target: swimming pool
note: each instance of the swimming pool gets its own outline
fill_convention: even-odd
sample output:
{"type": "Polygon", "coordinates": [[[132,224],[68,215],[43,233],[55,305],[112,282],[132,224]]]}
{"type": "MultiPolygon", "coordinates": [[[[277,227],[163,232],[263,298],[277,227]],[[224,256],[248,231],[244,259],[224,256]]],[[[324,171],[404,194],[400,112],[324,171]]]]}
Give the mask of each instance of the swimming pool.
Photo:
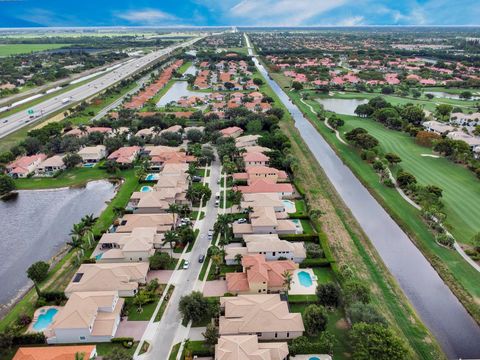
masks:
{"type": "Polygon", "coordinates": [[[310,357],[309,360],[321,360],[317,357],[310,357]]]}
{"type": "Polygon", "coordinates": [[[300,284],[305,287],[311,287],[313,283],[311,276],[308,272],[304,271],[301,271],[297,273],[297,274],[300,284]]]}
{"type": "Polygon", "coordinates": [[[142,186],[140,190],[140,192],[150,192],[152,191],[152,187],[148,186],[142,186]]]}
{"type": "Polygon", "coordinates": [[[46,329],[52,322],[54,317],[58,311],[58,310],[54,308],[50,308],[47,310],[43,309],[38,317],[37,320],[33,326],[34,331],[42,331],[46,329]]]}
{"type": "Polygon", "coordinates": [[[158,175],[153,173],[151,174],[147,174],[146,178],[144,179],[147,181],[153,181],[158,180],[158,175]]]}
{"type": "Polygon", "coordinates": [[[100,253],[96,255],[95,258],[97,261],[101,259],[103,255],[103,253],[100,253]]]}
{"type": "Polygon", "coordinates": [[[295,203],[293,201],[287,200],[282,200],[282,202],[285,208],[285,211],[288,213],[294,213],[296,210],[295,203]]]}
{"type": "Polygon", "coordinates": [[[93,163],[87,163],[82,165],[84,166],[82,167],[88,168],[92,168],[97,164],[93,163]]]}

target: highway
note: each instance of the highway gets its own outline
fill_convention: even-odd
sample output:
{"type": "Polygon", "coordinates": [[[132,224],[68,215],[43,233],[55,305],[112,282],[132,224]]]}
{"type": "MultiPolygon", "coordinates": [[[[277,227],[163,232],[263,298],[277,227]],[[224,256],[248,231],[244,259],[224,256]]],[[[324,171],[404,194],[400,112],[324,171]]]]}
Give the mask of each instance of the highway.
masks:
{"type": "Polygon", "coordinates": [[[191,45],[203,37],[199,37],[158,50],[140,58],[129,61],[116,69],[106,74],[76,88],[61,94],[57,97],[48,99],[31,107],[28,111],[23,110],[6,117],[0,119],[0,139],[9,134],[34,121],[37,121],[47,116],[60,110],[66,110],[77,103],[86,99],[104,90],[122,80],[147,67],[156,62],[159,58],[168,54],[179,48],[184,48],[191,45]]]}

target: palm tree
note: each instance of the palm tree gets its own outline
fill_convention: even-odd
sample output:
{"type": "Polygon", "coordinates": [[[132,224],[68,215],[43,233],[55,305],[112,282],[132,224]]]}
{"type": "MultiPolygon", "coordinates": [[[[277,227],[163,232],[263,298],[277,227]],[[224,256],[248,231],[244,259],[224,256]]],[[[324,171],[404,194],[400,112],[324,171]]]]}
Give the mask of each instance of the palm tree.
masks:
{"type": "Polygon", "coordinates": [[[180,216],[185,217],[191,212],[190,207],[186,204],[184,204],[180,207],[179,212],[180,216]]]}
{"type": "Polygon", "coordinates": [[[218,273],[220,266],[223,262],[224,251],[219,249],[220,248],[214,247],[216,248],[212,248],[211,256],[210,257],[212,261],[215,266],[215,274],[219,274],[218,273]]]}
{"type": "Polygon", "coordinates": [[[84,225],[85,227],[90,228],[94,225],[97,219],[93,214],[89,214],[82,217],[81,221],[84,225]]]}
{"type": "Polygon", "coordinates": [[[137,312],[142,312],[143,310],[143,305],[145,305],[149,300],[148,296],[142,291],[140,291],[135,297],[133,300],[133,302],[137,307],[137,312]]]}
{"type": "Polygon", "coordinates": [[[241,264],[243,257],[243,255],[241,254],[236,254],[235,257],[234,257],[237,264],[241,264]]]}
{"type": "MultiPolygon", "coordinates": [[[[219,215],[218,216],[217,221],[214,226],[214,230],[220,234],[222,236],[223,234],[223,236],[226,241],[230,230],[231,217],[227,214],[221,214],[219,215]]],[[[222,245],[222,242],[219,243],[222,245]]]]}
{"type": "Polygon", "coordinates": [[[75,360],[84,360],[85,358],[85,353],[83,352],[76,352],[75,355],[75,360]]]}
{"type": "Polygon", "coordinates": [[[83,238],[83,237],[85,233],[85,226],[83,222],[79,222],[81,223],[74,224],[71,231],[70,231],[69,235],[78,237],[79,238],[83,238]]]}
{"type": "Polygon", "coordinates": [[[174,203],[170,204],[169,203],[168,212],[169,212],[173,214],[173,221],[174,231],[176,228],[176,214],[179,212],[180,208],[178,204],[174,203]]]}
{"type": "Polygon", "coordinates": [[[67,246],[68,244],[70,246],[72,250],[75,249],[83,249],[84,243],[82,238],[75,235],[71,237],[71,241],[67,242],[67,246]]]}
{"type": "Polygon", "coordinates": [[[172,244],[177,242],[178,238],[178,236],[176,232],[174,231],[166,231],[164,235],[164,239],[163,244],[169,243],[171,252],[171,256],[173,256],[173,246],[172,244]]]}
{"type": "Polygon", "coordinates": [[[248,206],[245,210],[245,212],[248,216],[252,213],[253,213],[254,210],[252,206],[248,206]]]}
{"type": "Polygon", "coordinates": [[[283,279],[283,285],[287,293],[291,290],[291,284],[293,280],[293,278],[291,272],[287,270],[286,269],[282,275],[283,279]]]}
{"type": "Polygon", "coordinates": [[[238,190],[232,190],[231,192],[227,193],[227,195],[229,199],[232,203],[233,204],[230,209],[230,213],[234,212],[233,211],[233,205],[239,205],[242,199],[242,192],[238,190]]]}
{"type": "Polygon", "coordinates": [[[189,180],[191,184],[191,182],[193,178],[196,173],[196,167],[194,163],[190,163],[186,172],[188,175],[189,180]]]}

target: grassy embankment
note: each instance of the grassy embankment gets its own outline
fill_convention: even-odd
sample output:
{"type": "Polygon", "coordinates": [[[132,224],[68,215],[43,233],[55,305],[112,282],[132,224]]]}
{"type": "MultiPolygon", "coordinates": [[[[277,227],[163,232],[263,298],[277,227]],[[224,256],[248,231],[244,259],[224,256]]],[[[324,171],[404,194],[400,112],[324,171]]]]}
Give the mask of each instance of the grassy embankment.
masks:
{"type": "MultiPolygon", "coordinates": [[[[444,357],[436,340],[421,321],[394,279],[385,266],[375,249],[351,214],[348,208],[339,197],[318,163],[304,142],[290,118],[286,116],[285,120],[281,122],[281,128],[290,139],[292,143],[292,153],[297,160],[295,172],[296,186],[304,192],[310,209],[320,209],[322,215],[318,218],[312,218],[313,223],[324,232],[325,240],[329,245],[335,259],[332,268],[336,273],[340,265],[348,265],[358,277],[370,284],[374,296],[373,303],[388,320],[397,333],[407,341],[412,358],[423,359],[436,359],[444,357]]],[[[277,104],[281,103],[268,85],[263,85],[261,91],[274,98],[277,104]]],[[[340,331],[340,321],[335,331],[340,331]]]]}
{"type": "Polygon", "coordinates": [[[0,47],[0,56],[7,56],[20,54],[24,54],[41,51],[50,50],[61,48],[71,44],[2,44],[0,47]]]}
{"type": "MultiPolygon", "coordinates": [[[[336,137],[311,111],[309,107],[300,102],[299,94],[293,91],[288,93],[298,107],[306,114],[317,129],[329,143],[337,153],[402,228],[410,237],[436,269],[440,275],[476,320],[480,322],[480,310],[478,306],[480,295],[479,274],[461,258],[459,254],[452,250],[446,249],[437,245],[431,233],[422,219],[420,212],[407,203],[395,190],[387,187],[380,183],[378,176],[373,170],[370,165],[363,161],[356,150],[349,146],[342,144],[336,137]]],[[[307,102],[314,107],[319,105],[314,101],[307,102]]]]}

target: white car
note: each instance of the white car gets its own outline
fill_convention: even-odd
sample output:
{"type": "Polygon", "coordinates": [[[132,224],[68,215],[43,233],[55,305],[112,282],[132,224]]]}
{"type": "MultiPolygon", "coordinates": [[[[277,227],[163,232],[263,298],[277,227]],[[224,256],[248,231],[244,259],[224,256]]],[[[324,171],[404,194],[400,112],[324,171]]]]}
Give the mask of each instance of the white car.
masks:
{"type": "Polygon", "coordinates": [[[214,233],[212,229],[208,230],[208,239],[211,240],[213,236],[213,232],[214,233]]]}
{"type": "Polygon", "coordinates": [[[189,262],[190,261],[186,260],[185,261],[183,264],[183,269],[188,269],[189,267],[189,262]]]}
{"type": "Polygon", "coordinates": [[[238,224],[242,224],[247,223],[247,219],[243,218],[239,219],[237,221],[238,224]]]}

